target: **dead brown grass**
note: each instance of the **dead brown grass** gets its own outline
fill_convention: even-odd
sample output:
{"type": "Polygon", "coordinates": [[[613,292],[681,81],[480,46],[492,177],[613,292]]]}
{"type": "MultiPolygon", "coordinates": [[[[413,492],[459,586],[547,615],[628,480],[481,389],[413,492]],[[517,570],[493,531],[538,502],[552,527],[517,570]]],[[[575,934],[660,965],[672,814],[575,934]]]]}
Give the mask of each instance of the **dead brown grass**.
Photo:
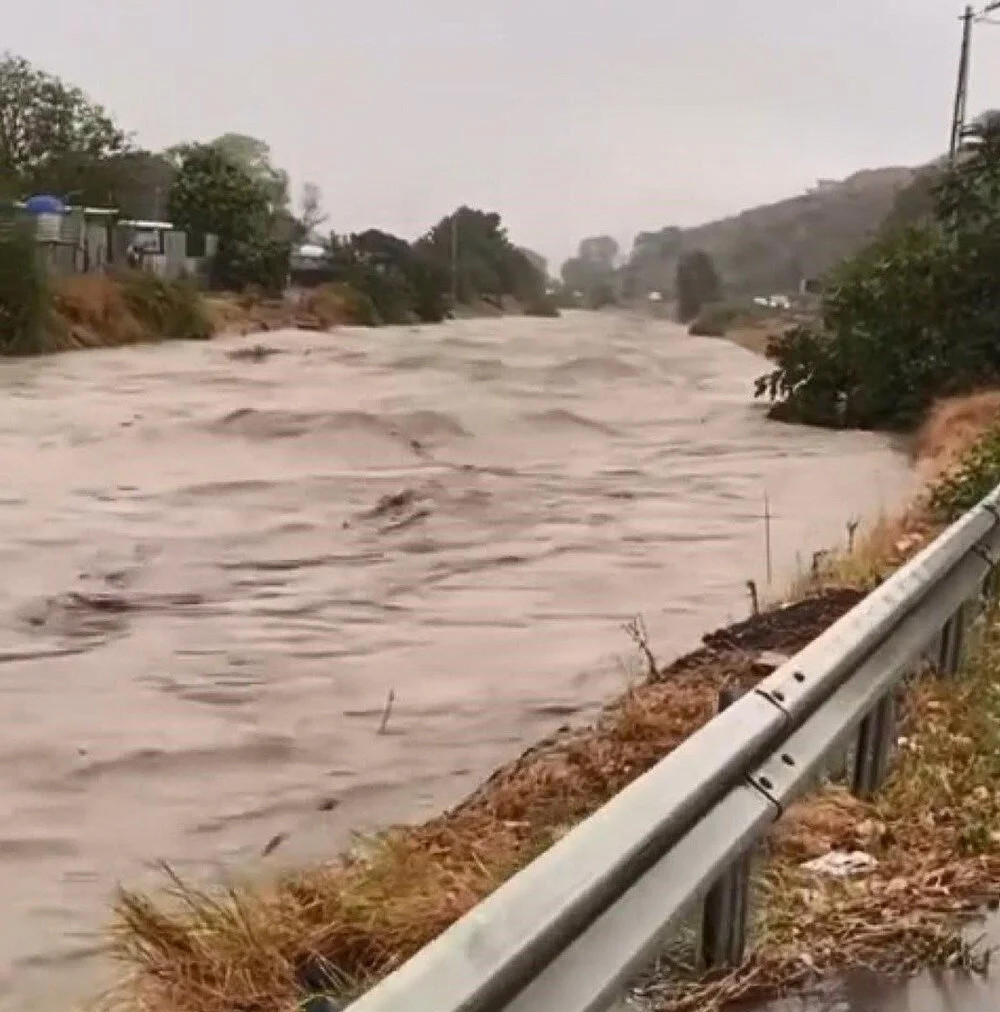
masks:
{"type": "Polygon", "coordinates": [[[55,325],[52,336],[53,350],[122,346],[146,342],[157,339],[131,312],[125,302],[120,286],[113,279],[100,275],[80,275],[61,279],[54,285],[53,302],[55,325]]]}
{"type": "MultiPolygon", "coordinates": [[[[242,295],[233,293],[217,293],[207,297],[209,312],[219,332],[226,334],[238,334],[242,335],[297,327],[297,321],[302,314],[298,307],[281,299],[271,299],[252,293],[242,295]]],[[[318,321],[302,320],[305,325],[302,329],[322,329],[318,321]]]]}
{"type": "Polygon", "coordinates": [[[132,272],[113,277],[102,275],[78,275],[53,281],[50,327],[46,337],[46,351],[53,351],[105,347],[117,347],[170,339],[206,339],[211,337],[214,329],[206,314],[202,296],[196,289],[179,282],[166,282],[151,275],[132,272]]]}
{"type": "Polygon", "coordinates": [[[897,516],[881,516],[868,528],[859,528],[853,547],[825,556],[815,572],[801,578],[792,588],[792,599],[818,587],[835,586],[846,586],[866,591],[872,590],[888,576],[925,547],[941,531],[941,526],[928,516],[922,504],[918,504],[897,516]]]}
{"type": "Polygon", "coordinates": [[[345,285],[331,283],[303,291],[297,297],[283,298],[270,298],[252,291],[240,294],[230,293],[214,294],[208,298],[209,309],[216,326],[221,332],[241,335],[285,329],[320,331],[330,330],[338,326],[371,324],[371,309],[357,293],[345,285]]]}
{"type": "Polygon", "coordinates": [[[918,432],[913,451],[923,476],[928,482],[940,477],[953,468],[964,451],[1000,419],[1000,391],[993,390],[941,400],[933,407],[927,419],[918,432]]]}

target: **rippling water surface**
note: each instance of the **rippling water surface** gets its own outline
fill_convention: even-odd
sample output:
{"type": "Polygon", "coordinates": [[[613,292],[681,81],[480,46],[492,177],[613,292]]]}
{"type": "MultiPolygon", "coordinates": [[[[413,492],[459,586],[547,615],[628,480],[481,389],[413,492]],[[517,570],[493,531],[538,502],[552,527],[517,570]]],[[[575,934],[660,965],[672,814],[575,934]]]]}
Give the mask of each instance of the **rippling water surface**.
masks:
{"type": "Polygon", "coordinates": [[[100,975],[93,953],[115,881],[145,882],[156,859],[198,878],[329,854],[351,828],[424,815],[459,797],[490,769],[561,723],[584,719],[635,670],[621,623],[641,612],[662,659],[693,645],[705,629],[747,613],[746,579],[764,580],[763,496],[772,501],[774,570],[787,578],[816,551],[844,539],[847,520],[898,504],[909,488],[906,460],[882,437],[786,427],[767,422],[748,394],[762,361],[726,342],[690,338],[672,325],[621,316],[571,315],[555,322],[518,319],[459,322],[436,328],[263,335],[277,353],[256,362],[232,355],[246,340],[84,353],[0,366],[0,892],[0,1009],[50,1008],[53,993],[80,994],[100,975]],[[288,840],[264,861],[261,849],[279,833],[288,840]],[[386,734],[378,733],[389,691],[395,696],[386,734]]]}

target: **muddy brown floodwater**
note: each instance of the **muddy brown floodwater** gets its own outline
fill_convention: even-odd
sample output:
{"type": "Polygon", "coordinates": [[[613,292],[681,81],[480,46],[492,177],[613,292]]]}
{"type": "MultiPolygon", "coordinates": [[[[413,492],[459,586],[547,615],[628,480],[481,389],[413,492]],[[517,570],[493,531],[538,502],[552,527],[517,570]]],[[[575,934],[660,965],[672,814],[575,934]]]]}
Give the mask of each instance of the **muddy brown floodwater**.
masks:
{"type": "Polygon", "coordinates": [[[843,540],[847,520],[897,505],[911,489],[906,459],[886,438],[773,425],[750,399],[750,383],[765,363],[727,342],[691,338],[672,325],[623,316],[569,315],[560,320],[465,321],[440,327],[261,335],[274,354],[234,355],[249,339],[72,354],[0,365],[0,897],[0,1009],[51,1009],[54,997],[82,997],[106,972],[96,950],[115,883],[146,884],[158,859],[201,881],[331,854],[354,828],[427,815],[468,791],[488,771],[561,723],[584,719],[625,684],[632,661],[621,623],[641,612],[662,659],[694,645],[703,631],[748,612],[746,579],[764,580],[763,495],[771,496],[775,572],[787,578],[817,550],[843,540]],[[386,734],[378,733],[389,691],[396,695],[386,734]],[[264,860],[262,850],[280,833],[288,839],[264,860]]]}

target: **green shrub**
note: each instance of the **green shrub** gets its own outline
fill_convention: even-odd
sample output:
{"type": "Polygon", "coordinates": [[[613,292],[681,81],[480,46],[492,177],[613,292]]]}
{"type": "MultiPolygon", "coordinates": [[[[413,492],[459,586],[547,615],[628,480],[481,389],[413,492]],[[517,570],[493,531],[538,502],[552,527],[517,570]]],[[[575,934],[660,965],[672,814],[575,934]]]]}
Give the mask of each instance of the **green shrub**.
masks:
{"type": "Polygon", "coordinates": [[[259,289],[269,296],[277,296],[283,292],[288,279],[290,250],[289,244],[271,239],[264,235],[256,235],[245,238],[220,240],[218,250],[212,264],[212,283],[214,287],[229,291],[241,291],[251,287],[259,289]]]}
{"type": "Polygon", "coordinates": [[[27,224],[0,223],[0,354],[10,356],[39,354],[48,350],[47,343],[51,304],[51,295],[46,271],[39,259],[33,227],[27,224]]]}
{"type": "Polygon", "coordinates": [[[377,326],[380,321],[374,304],[368,295],[343,282],[330,282],[321,285],[310,291],[305,298],[304,308],[315,316],[324,326],[329,327],[337,325],[377,326]]]}
{"type": "Polygon", "coordinates": [[[1000,484],[1000,425],[996,425],[985,433],[961,458],[956,469],[932,486],[929,493],[929,505],[933,513],[942,520],[949,522],[957,519],[976,504],[1000,484]]]}
{"type": "Polygon", "coordinates": [[[725,337],[729,329],[735,320],[740,314],[740,310],[735,306],[725,303],[714,303],[704,307],[690,325],[688,333],[694,336],[699,336],[720,338],[725,337]]]}
{"type": "Polygon", "coordinates": [[[560,315],[560,311],[555,301],[551,296],[546,295],[542,295],[525,300],[523,307],[524,315],[542,318],[558,318],[560,315]]]}
{"type": "Polygon", "coordinates": [[[150,272],[134,271],[123,274],[120,279],[123,299],[130,312],[157,337],[169,339],[206,340],[213,336],[214,326],[203,298],[195,284],[187,280],[167,281],[150,272]]]}

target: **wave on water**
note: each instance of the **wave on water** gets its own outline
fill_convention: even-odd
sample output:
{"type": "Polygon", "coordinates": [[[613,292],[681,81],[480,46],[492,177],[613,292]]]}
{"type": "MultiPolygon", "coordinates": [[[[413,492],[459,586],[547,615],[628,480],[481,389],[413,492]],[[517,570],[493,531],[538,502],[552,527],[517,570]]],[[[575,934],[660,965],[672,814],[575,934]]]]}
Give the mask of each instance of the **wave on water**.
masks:
{"type": "Polygon", "coordinates": [[[266,440],[298,437],[311,434],[332,433],[356,434],[363,433],[395,439],[417,440],[424,442],[469,436],[468,432],[454,416],[431,410],[421,410],[397,414],[380,415],[362,411],[297,412],[280,409],[240,408],[209,424],[209,430],[215,433],[253,440],[266,440]]]}
{"type": "Polygon", "coordinates": [[[569,432],[579,430],[611,436],[619,434],[614,427],[565,409],[551,409],[546,411],[531,413],[524,416],[524,420],[536,428],[543,429],[548,432],[569,432]]]}
{"type": "Polygon", "coordinates": [[[619,358],[611,356],[586,356],[574,358],[550,368],[547,373],[549,379],[556,382],[569,382],[593,380],[618,380],[634,378],[641,374],[638,368],[619,358]]]}

